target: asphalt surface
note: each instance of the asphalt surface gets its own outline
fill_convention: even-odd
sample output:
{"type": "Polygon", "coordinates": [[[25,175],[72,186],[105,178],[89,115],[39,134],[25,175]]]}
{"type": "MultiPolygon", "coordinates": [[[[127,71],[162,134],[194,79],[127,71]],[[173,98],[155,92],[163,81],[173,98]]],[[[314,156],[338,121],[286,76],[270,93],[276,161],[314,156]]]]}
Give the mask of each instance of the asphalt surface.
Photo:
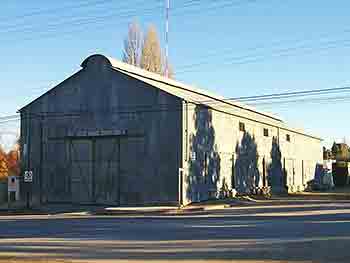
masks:
{"type": "Polygon", "coordinates": [[[0,216],[0,262],[102,262],[135,261],[139,262],[196,261],[207,260],[211,261],[252,262],[350,262],[350,201],[311,201],[304,201],[260,203],[186,215],[122,216],[69,216],[65,215],[45,216],[0,216]]]}

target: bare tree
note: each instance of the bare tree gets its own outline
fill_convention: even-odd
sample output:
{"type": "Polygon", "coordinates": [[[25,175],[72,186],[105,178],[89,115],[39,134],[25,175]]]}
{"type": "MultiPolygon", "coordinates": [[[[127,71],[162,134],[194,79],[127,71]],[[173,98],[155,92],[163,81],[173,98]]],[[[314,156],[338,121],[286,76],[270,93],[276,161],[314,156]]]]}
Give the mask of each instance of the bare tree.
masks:
{"type": "MultiPolygon", "coordinates": [[[[144,37],[141,28],[137,22],[132,22],[134,23],[129,24],[128,34],[124,41],[123,62],[133,65],[158,74],[165,75],[166,71],[166,65],[167,61],[163,54],[160,43],[157,31],[154,25],[149,25],[147,32],[144,37]]],[[[173,68],[168,62],[168,74],[169,78],[172,78],[174,74],[173,72],[173,68]]]]}
{"type": "Polygon", "coordinates": [[[147,33],[144,39],[140,64],[140,67],[146,70],[160,74],[163,74],[162,55],[161,49],[158,36],[156,29],[153,25],[150,25],[147,31],[147,33]]]}
{"type": "Polygon", "coordinates": [[[123,59],[123,62],[136,66],[139,66],[140,62],[141,53],[143,40],[142,39],[142,32],[140,27],[138,23],[136,22],[132,22],[134,23],[129,24],[128,30],[128,34],[124,41],[123,59]]]}

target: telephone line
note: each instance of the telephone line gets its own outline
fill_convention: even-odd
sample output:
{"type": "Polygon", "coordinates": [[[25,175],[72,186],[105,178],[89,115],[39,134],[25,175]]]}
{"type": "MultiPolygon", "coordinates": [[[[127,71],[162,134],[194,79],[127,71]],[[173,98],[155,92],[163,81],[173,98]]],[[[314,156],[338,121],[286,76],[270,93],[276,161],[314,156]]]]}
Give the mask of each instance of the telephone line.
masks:
{"type": "MultiPolygon", "coordinates": [[[[141,5],[141,9],[139,5],[138,8],[132,8],[124,9],[120,8],[120,12],[113,12],[107,15],[99,16],[91,16],[87,18],[86,19],[86,15],[82,18],[65,21],[63,20],[59,23],[52,24],[51,23],[50,28],[55,28],[55,27],[67,25],[70,26],[74,23],[80,22],[84,22],[87,24],[94,23],[97,21],[102,21],[106,20],[110,18],[116,17],[120,18],[120,15],[124,15],[129,18],[134,15],[138,14],[141,10],[143,15],[146,13],[144,12],[154,11],[158,12],[161,6],[159,2],[155,2],[156,6],[145,5],[141,5]]],[[[5,31],[0,30],[0,32],[5,33],[15,32],[19,33],[34,32],[28,30],[32,29],[36,30],[36,26],[30,26],[25,28],[26,30],[27,31],[22,31],[20,30],[24,28],[22,27],[21,27],[16,30],[16,26],[14,28],[15,30],[5,31]]],[[[188,5],[184,7],[189,7],[194,6],[191,0],[188,5]]],[[[37,27],[42,28],[42,25],[37,25],[37,27]]],[[[154,13],[152,13],[148,15],[154,15],[154,13]]],[[[130,6],[129,4],[128,7],[130,6]]]]}
{"type": "MultiPolygon", "coordinates": [[[[92,112],[82,112],[73,114],[71,113],[58,113],[52,114],[46,113],[46,115],[36,116],[38,115],[31,115],[29,118],[23,115],[23,119],[37,119],[45,117],[50,118],[73,117],[78,117],[86,115],[95,115],[96,113],[105,114],[134,114],[141,113],[164,112],[173,112],[180,111],[183,107],[175,107],[173,108],[169,108],[149,110],[143,110],[121,111],[108,111],[98,112],[100,111],[92,112]]],[[[328,104],[336,102],[346,102],[350,101],[350,96],[345,97],[339,97],[319,99],[307,100],[297,100],[281,102],[249,104],[246,105],[259,106],[273,105],[273,106],[277,105],[281,106],[291,104],[299,103],[316,104],[321,105],[328,104]]],[[[0,120],[0,124],[12,122],[17,122],[21,120],[20,118],[16,118],[18,119],[0,120]]],[[[224,106],[219,109],[223,109],[229,106],[224,106]]],[[[215,108],[211,108],[209,109],[216,110],[215,108]]],[[[191,107],[196,106],[195,104],[191,107]]]]}
{"type": "MultiPolygon", "coordinates": [[[[34,116],[34,118],[43,117],[53,117],[51,118],[60,117],[78,117],[84,115],[95,115],[96,113],[101,114],[122,114],[141,113],[164,112],[178,111],[182,110],[182,105],[180,106],[172,105],[169,104],[165,105],[146,105],[142,107],[136,107],[126,108],[126,110],[121,110],[118,107],[117,110],[106,110],[84,111],[77,111],[68,113],[58,112],[41,112],[36,114],[39,116],[34,116]]],[[[297,103],[304,102],[302,103],[311,102],[324,102],[329,103],[335,101],[347,101],[350,97],[350,95],[346,97],[338,97],[316,98],[312,98],[295,100],[283,101],[253,103],[248,103],[247,106],[252,105],[279,105],[289,103],[297,103]]],[[[202,104],[198,102],[193,102],[190,107],[195,107],[202,104]]],[[[228,104],[224,106],[220,106],[221,110],[225,108],[230,107],[228,104]]]]}
{"type": "MultiPolygon", "coordinates": [[[[264,54],[252,56],[246,55],[248,56],[240,56],[227,59],[224,60],[217,69],[221,68],[224,65],[243,65],[263,61],[267,59],[272,58],[286,57],[297,54],[300,52],[310,54],[314,52],[318,52],[336,48],[341,46],[344,47],[349,47],[350,43],[350,39],[344,39],[340,40],[336,40],[324,42],[320,44],[327,44],[319,47],[307,46],[302,46],[292,47],[276,50],[270,54],[264,54]]],[[[209,63],[198,63],[196,68],[193,67],[188,70],[177,71],[176,74],[180,74],[192,72],[201,71],[201,66],[205,65],[209,65],[209,63]]],[[[212,68],[209,70],[213,70],[212,68]]]]}
{"type": "MultiPolygon", "coordinates": [[[[294,102],[299,102],[329,100],[339,100],[343,98],[347,99],[349,97],[319,97],[305,98],[305,96],[314,96],[316,95],[321,96],[328,95],[332,93],[338,94],[350,91],[350,87],[342,87],[338,88],[320,89],[302,91],[290,92],[267,94],[256,96],[233,97],[225,99],[225,98],[221,101],[232,102],[242,102],[249,106],[250,105],[257,105],[278,104],[294,102]],[[296,100],[290,101],[284,101],[280,99],[292,98],[299,97],[302,97],[296,100]],[[281,101],[264,102],[264,100],[275,100],[278,99],[281,101]]],[[[156,110],[157,112],[159,105],[160,107],[169,106],[175,106],[171,104],[159,104],[155,105],[146,105],[130,106],[118,107],[118,113],[132,113],[136,111],[131,111],[131,109],[135,109],[139,111],[143,111],[147,109],[151,108],[151,112],[156,110]]],[[[19,114],[14,115],[6,115],[0,117],[0,121],[10,121],[19,120],[19,114]]],[[[211,104],[222,103],[214,99],[208,100],[193,101],[194,104],[206,104],[210,106],[211,104]]],[[[69,116],[82,114],[90,114],[94,112],[84,111],[80,110],[78,111],[72,111],[69,116]]],[[[61,114],[61,112],[40,112],[43,114],[61,114]]],[[[163,111],[167,107],[160,109],[163,111]]],[[[104,113],[109,111],[101,111],[104,113]]]]}
{"type": "Polygon", "coordinates": [[[35,16],[39,16],[44,14],[49,14],[51,15],[60,11],[65,11],[75,9],[79,9],[83,7],[94,6],[106,3],[106,2],[110,2],[112,0],[101,0],[97,1],[90,1],[76,5],[72,5],[56,8],[49,9],[39,10],[34,11],[19,15],[12,17],[6,18],[1,21],[0,25],[8,22],[11,20],[19,20],[24,19],[35,16]]]}
{"type": "MultiPolygon", "coordinates": [[[[139,10],[135,9],[133,10],[128,10],[121,13],[113,13],[108,15],[102,16],[98,16],[93,18],[77,19],[72,21],[72,20],[68,21],[49,25],[50,32],[58,32],[53,30],[57,29],[61,29],[64,25],[72,26],[73,23],[76,26],[95,24],[99,21],[99,23],[108,21],[108,19],[112,18],[117,16],[124,15],[123,17],[129,18],[132,16],[137,14],[139,10]]],[[[22,35],[25,33],[31,34],[39,32],[37,31],[35,26],[33,27],[28,27],[23,31],[22,27],[18,29],[7,31],[2,31],[0,30],[1,33],[21,33],[22,35]]],[[[145,14],[145,10],[146,12],[153,11],[157,11],[158,13],[160,5],[155,7],[142,10],[144,16],[145,14]]],[[[176,17],[178,12],[174,11],[174,13],[172,16],[176,17]]],[[[154,15],[154,13],[146,13],[147,16],[154,15]]],[[[48,31],[46,30],[41,30],[40,34],[41,33],[45,33],[48,31]]],[[[192,4],[187,6],[185,7],[197,6],[192,3],[192,4]]],[[[192,10],[195,11],[202,12],[201,8],[198,10],[192,10]]],[[[37,28],[42,28],[42,25],[38,25],[37,28]]],[[[30,40],[28,39],[23,39],[26,40],[30,40]]],[[[209,9],[207,10],[211,10],[213,9],[209,9]]],[[[175,9],[178,10],[179,8],[175,9]]],[[[37,39],[39,38],[34,38],[37,39]]]]}

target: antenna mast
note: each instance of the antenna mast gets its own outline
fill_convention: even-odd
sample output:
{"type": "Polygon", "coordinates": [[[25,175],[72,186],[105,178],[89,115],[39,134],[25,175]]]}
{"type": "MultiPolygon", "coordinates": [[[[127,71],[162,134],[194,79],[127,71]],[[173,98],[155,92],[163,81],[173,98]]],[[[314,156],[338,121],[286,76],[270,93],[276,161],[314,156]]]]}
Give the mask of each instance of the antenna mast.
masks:
{"type": "Polygon", "coordinates": [[[169,53],[169,37],[168,39],[169,31],[169,14],[170,4],[170,0],[165,0],[166,2],[166,23],[165,40],[165,60],[165,75],[168,79],[169,75],[168,61],[169,53]]]}

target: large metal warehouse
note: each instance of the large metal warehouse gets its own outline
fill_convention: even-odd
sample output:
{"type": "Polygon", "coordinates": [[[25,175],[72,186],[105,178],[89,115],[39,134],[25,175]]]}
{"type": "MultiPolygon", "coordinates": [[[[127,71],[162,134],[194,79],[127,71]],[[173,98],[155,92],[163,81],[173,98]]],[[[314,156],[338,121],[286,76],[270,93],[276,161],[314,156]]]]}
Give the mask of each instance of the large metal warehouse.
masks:
{"type": "MultiPolygon", "coordinates": [[[[83,62],[79,71],[21,109],[21,128],[22,170],[33,170],[33,182],[31,186],[31,203],[36,204],[63,202],[85,204],[128,205],[147,204],[185,204],[218,196],[220,189],[227,188],[243,193],[251,192],[254,187],[271,186],[273,191],[295,191],[304,189],[308,181],[313,180],[316,167],[322,160],[321,140],[301,130],[288,127],[280,118],[216,95],[140,69],[101,55],[92,55],[83,62]]],[[[23,189],[28,189],[28,182],[23,189]]]]}

